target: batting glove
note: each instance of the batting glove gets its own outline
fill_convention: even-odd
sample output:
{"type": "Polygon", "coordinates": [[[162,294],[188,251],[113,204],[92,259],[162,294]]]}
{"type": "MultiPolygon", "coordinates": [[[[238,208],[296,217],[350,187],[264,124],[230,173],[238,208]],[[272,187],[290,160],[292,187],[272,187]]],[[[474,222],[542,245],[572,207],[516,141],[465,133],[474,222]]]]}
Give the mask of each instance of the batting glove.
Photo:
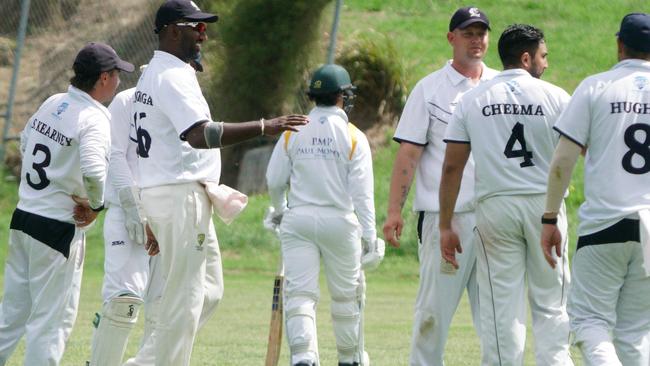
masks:
{"type": "Polygon", "coordinates": [[[125,215],[125,225],[129,238],[134,242],[140,245],[144,245],[145,241],[145,231],[146,219],[140,204],[138,188],[134,187],[125,187],[118,190],[118,196],[120,203],[125,215]]]}
{"type": "Polygon", "coordinates": [[[385,244],[384,240],[380,238],[376,238],[373,240],[369,240],[362,238],[362,244],[363,248],[362,250],[361,265],[363,270],[367,270],[371,271],[377,268],[380,264],[384,257],[385,253],[385,244]]]}
{"type": "Polygon", "coordinates": [[[283,215],[283,213],[277,213],[274,208],[271,206],[267,208],[263,222],[263,226],[268,230],[278,234],[283,215]]]}

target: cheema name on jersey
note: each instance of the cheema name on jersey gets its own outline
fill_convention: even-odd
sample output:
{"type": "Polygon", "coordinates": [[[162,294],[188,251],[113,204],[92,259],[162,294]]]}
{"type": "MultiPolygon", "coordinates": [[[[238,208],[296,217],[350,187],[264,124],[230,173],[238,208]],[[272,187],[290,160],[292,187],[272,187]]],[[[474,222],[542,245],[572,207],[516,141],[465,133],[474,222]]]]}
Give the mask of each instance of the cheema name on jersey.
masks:
{"type": "Polygon", "coordinates": [[[501,115],[503,114],[508,115],[524,115],[545,116],[541,105],[536,105],[530,104],[526,105],[514,104],[490,104],[492,105],[487,105],[482,108],[482,113],[484,116],[501,115]]]}
{"type": "Polygon", "coordinates": [[[621,102],[614,102],[610,103],[611,105],[611,114],[629,113],[642,114],[650,114],[650,103],[646,103],[632,102],[623,101],[621,102]]]}
{"type": "Polygon", "coordinates": [[[62,134],[62,133],[43,122],[35,118],[32,122],[31,128],[54,141],[58,143],[62,146],[71,146],[72,139],[62,134]]]}
{"type": "Polygon", "coordinates": [[[151,97],[147,94],[140,91],[136,91],[134,97],[136,103],[142,103],[148,105],[153,106],[153,102],[151,97]]]}

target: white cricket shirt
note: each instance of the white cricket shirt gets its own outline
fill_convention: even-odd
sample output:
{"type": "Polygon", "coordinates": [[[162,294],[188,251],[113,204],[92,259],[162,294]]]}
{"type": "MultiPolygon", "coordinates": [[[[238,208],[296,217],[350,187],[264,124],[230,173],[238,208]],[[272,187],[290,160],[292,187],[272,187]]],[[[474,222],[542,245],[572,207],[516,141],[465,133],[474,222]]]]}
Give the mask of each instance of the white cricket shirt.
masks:
{"type": "Polygon", "coordinates": [[[367,138],[361,131],[352,126],[348,126],[348,118],[344,111],[337,107],[316,107],[309,114],[309,124],[299,127],[300,131],[287,135],[286,131],[277,142],[268,165],[266,176],[269,193],[274,208],[279,212],[284,211],[286,207],[291,208],[302,206],[326,206],[335,207],[345,211],[355,211],[362,228],[362,237],[370,240],[376,238],[372,156],[367,138]]]}
{"type": "Polygon", "coordinates": [[[119,93],[115,96],[108,108],[111,114],[111,144],[110,161],[108,172],[107,184],[105,194],[107,202],[113,205],[120,205],[117,193],[120,188],[135,186],[137,181],[137,164],[138,164],[136,151],[137,145],[133,107],[135,88],[130,88],[119,93]]]}
{"type": "Polygon", "coordinates": [[[580,223],[578,230],[579,235],[586,235],[605,229],[625,217],[639,217],[635,214],[640,210],[650,208],[650,148],[650,62],[629,58],[618,63],[609,71],[588,77],[577,88],[569,105],[558,121],[555,127],[563,135],[580,145],[588,147],[585,158],[584,177],[585,202],[581,206],[579,211],[580,223]]]}
{"type": "MultiPolygon", "coordinates": [[[[446,145],[443,140],[447,126],[456,107],[462,95],[477,86],[474,82],[454,69],[449,61],[443,68],[430,74],[418,82],[410,94],[397,126],[394,136],[394,140],[400,142],[406,142],[425,147],[416,170],[415,185],[415,194],[413,206],[414,211],[439,212],[438,192],[446,145]]],[[[465,212],[474,210],[474,163],[471,156],[463,174],[463,180],[454,212],[465,212]]],[[[483,65],[483,71],[481,76],[480,83],[490,80],[498,72],[483,65]]]]}
{"type": "Polygon", "coordinates": [[[533,77],[524,69],[510,69],[500,73],[490,81],[481,85],[464,95],[452,118],[445,137],[446,142],[470,143],[475,162],[476,196],[477,201],[493,196],[504,195],[545,194],[549,167],[559,136],[552,128],[571,97],[562,88],[533,77]]]}
{"type": "Polygon", "coordinates": [[[221,166],[219,149],[193,149],[184,139],[184,133],[199,122],[211,120],[209,107],[201,91],[193,68],[171,54],[157,50],[141,76],[136,87],[133,108],[138,160],[139,186],[143,188],[171,184],[177,184],[198,181],[214,177],[216,172],[220,172],[221,166]]]}
{"type": "MultiPolygon", "coordinates": [[[[17,207],[24,211],[64,222],[75,223],[72,217],[75,204],[70,195],[88,197],[83,184],[82,175],[105,183],[110,147],[110,137],[109,112],[105,107],[86,93],[70,85],[67,93],[56,94],[45,101],[27,123],[21,135],[21,150],[23,157],[19,190],[19,201],[17,207]]],[[[104,197],[90,197],[91,201],[102,202],[104,197]]]]}

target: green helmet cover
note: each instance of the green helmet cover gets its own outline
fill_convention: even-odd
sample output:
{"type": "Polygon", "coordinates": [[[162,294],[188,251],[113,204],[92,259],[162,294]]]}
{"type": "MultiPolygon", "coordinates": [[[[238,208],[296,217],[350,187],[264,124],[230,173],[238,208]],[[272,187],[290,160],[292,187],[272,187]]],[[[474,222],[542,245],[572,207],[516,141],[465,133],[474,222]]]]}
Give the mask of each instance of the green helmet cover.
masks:
{"type": "Polygon", "coordinates": [[[353,88],[349,74],[342,66],[334,64],[327,64],[317,69],[312,76],[309,87],[309,93],[313,95],[320,95],[329,94],[352,88],[353,88]]]}

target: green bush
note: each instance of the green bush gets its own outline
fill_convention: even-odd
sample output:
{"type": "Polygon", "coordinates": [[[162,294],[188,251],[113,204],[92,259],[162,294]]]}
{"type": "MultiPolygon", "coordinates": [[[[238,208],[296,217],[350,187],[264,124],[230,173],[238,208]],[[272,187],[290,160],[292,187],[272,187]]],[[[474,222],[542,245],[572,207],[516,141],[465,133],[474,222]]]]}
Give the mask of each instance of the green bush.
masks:
{"type": "Polygon", "coordinates": [[[341,53],[337,60],[350,73],[353,83],[357,87],[356,94],[355,106],[350,114],[350,118],[361,130],[367,130],[377,124],[393,124],[398,118],[401,113],[407,97],[406,74],[403,61],[394,44],[388,36],[373,31],[357,34],[353,34],[349,36],[352,41],[345,44],[341,53]]]}

